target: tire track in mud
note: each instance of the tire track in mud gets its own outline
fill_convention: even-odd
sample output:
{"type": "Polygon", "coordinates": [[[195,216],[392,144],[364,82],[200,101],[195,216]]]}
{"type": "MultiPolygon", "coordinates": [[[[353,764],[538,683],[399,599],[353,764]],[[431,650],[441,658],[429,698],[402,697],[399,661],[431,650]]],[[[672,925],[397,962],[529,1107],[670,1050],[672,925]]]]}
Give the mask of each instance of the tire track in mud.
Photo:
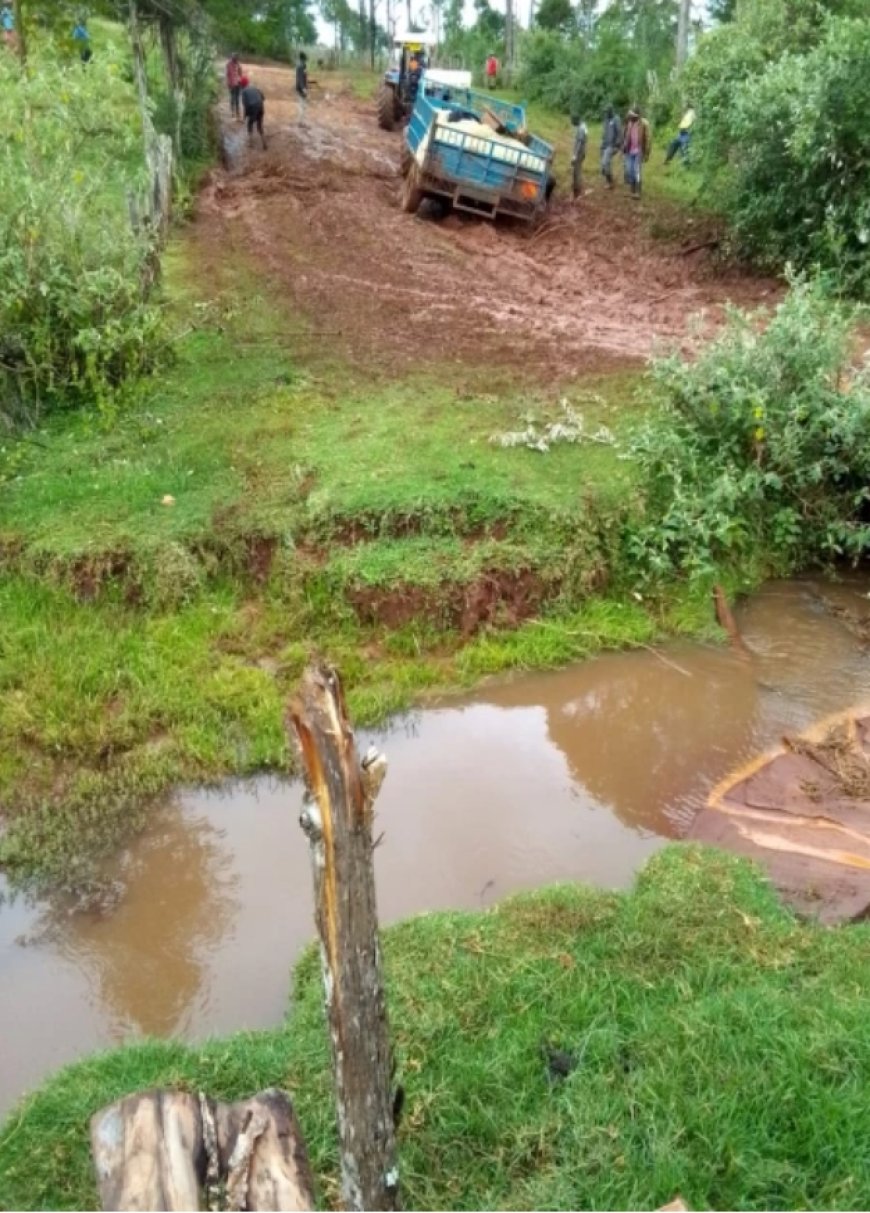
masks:
{"type": "Polygon", "coordinates": [[[196,234],[205,255],[228,245],[246,250],[281,285],[312,324],[357,363],[395,370],[447,362],[504,368],[524,377],[549,380],[640,364],[661,344],[690,352],[720,325],[728,301],[751,307],[776,295],[773,283],[731,271],[719,278],[698,256],[688,258],[646,235],[647,203],[640,209],[618,190],[609,194],[596,180],[578,205],[558,198],[538,230],[519,223],[492,223],[454,213],[438,221],[431,212],[409,217],[398,209],[400,133],[383,133],[376,124],[373,102],[360,101],[345,89],[325,87],[308,107],[307,122],[299,124],[290,70],[266,65],[252,71],[266,95],[268,150],[248,146],[241,129],[227,118],[222,126],[226,168],[214,172],[199,199],[196,234]]]}

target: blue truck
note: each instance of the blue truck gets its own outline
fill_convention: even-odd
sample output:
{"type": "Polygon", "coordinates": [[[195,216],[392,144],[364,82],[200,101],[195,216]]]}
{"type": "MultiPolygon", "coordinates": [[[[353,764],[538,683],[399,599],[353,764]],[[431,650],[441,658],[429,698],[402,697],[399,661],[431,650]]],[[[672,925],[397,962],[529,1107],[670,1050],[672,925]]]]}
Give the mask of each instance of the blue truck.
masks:
{"type": "Polygon", "coordinates": [[[457,209],[490,218],[503,214],[534,221],[545,209],[553,186],[552,165],[555,150],[550,144],[526,130],[524,107],[496,99],[467,87],[458,87],[439,79],[439,72],[423,73],[405,133],[401,206],[408,213],[415,213],[424,197],[446,199],[457,209]]]}

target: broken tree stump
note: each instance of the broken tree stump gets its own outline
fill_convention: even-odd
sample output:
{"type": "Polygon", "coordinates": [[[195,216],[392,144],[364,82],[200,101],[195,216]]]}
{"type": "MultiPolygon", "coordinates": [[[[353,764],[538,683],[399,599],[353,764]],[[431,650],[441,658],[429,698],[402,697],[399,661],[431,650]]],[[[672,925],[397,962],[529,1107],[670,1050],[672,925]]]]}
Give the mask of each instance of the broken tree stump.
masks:
{"type": "Polygon", "coordinates": [[[326,1008],[332,1051],[340,1144],[342,1195],[346,1207],[353,1210],[394,1210],[399,1207],[398,1176],[393,1108],[391,1055],[378,934],[372,840],[373,804],[386,772],[386,759],[374,749],[360,763],[338,673],[327,666],[315,665],[305,672],[299,692],[288,709],[288,731],[298,744],[310,798],[299,819],[311,849],[315,899],[315,917],[319,935],[326,1008]]]}
{"type": "Polygon", "coordinates": [[[717,583],[713,589],[713,594],[716,619],[720,626],[727,634],[732,647],[745,658],[751,658],[751,652],[745,643],[740,632],[723,587],[717,583]]]}
{"type": "Polygon", "coordinates": [[[305,1145],[291,1101],[285,1092],[272,1089],[233,1104],[214,1102],[188,1093],[154,1090],[127,1096],[96,1113],[91,1121],[91,1143],[101,1206],[103,1210],[198,1210],[203,1207],[233,1210],[309,1210],[314,1208],[313,1183],[305,1145]]]}

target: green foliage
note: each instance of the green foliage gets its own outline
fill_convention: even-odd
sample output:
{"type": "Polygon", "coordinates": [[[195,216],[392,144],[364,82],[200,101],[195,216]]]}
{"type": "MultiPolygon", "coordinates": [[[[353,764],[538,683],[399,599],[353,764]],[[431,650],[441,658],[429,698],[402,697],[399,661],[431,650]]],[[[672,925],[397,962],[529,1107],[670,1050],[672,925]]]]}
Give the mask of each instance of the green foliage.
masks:
{"type": "Polygon", "coordinates": [[[314,44],[318,39],[308,0],[218,0],[202,0],[202,6],[211,19],[218,46],[226,53],[235,52],[290,59],[298,48],[314,44]]]}
{"type": "MultiPolygon", "coordinates": [[[[653,857],[629,894],[617,894],[568,885],[515,897],[487,912],[426,914],[386,930],[383,939],[391,1028],[406,1105],[399,1132],[402,1197],[414,1209],[655,1209],[680,1194],[693,1209],[863,1209],[870,1193],[870,1166],[866,1150],[866,1074],[870,1065],[868,927],[863,923],[837,931],[795,921],[754,867],[731,856],[675,845],[653,857]],[[562,1082],[551,1080],[543,1051],[545,1044],[571,1053],[579,1064],[562,1082]]],[[[185,1047],[175,1041],[139,1041],[65,1068],[16,1109],[0,1130],[0,1186],[8,1208],[93,1209],[96,1199],[87,1127],[94,1110],[126,1094],[158,1086],[205,1091],[220,1099],[237,1099],[274,1084],[291,1090],[318,1180],[320,1208],[336,1205],[339,1163],[322,988],[315,955],[309,949],[296,969],[292,1009],[284,1026],[185,1047]]]]}
{"type": "Polygon", "coordinates": [[[643,75],[636,57],[625,42],[615,37],[602,38],[594,52],[580,39],[565,39],[550,31],[539,30],[533,32],[523,40],[523,66],[519,84],[526,95],[566,114],[577,113],[586,117],[599,116],[607,104],[613,104],[622,109],[628,108],[642,89],[643,75]]]}
{"type": "Polygon", "coordinates": [[[576,112],[588,116],[598,115],[607,104],[614,104],[623,110],[634,104],[649,102],[660,92],[659,81],[668,79],[673,60],[676,5],[670,0],[623,0],[606,8],[594,22],[582,6],[567,19],[559,0],[544,0],[539,10],[535,30],[523,39],[520,85],[526,95],[564,112],[576,112]]]}
{"type": "Polygon", "coordinates": [[[867,137],[867,115],[870,110],[870,20],[845,17],[820,18],[814,5],[794,6],[809,10],[789,24],[777,6],[759,6],[750,20],[727,24],[704,40],[684,82],[700,112],[695,150],[697,158],[719,187],[717,192],[739,248],[760,263],[779,267],[787,260],[799,267],[818,266],[835,274],[846,291],[870,298],[870,142],[867,137]]]}
{"type": "Polygon", "coordinates": [[[846,309],[831,302],[819,284],[797,281],[771,318],[732,311],[726,331],[692,363],[675,356],[655,363],[654,376],[665,398],[659,413],[639,430],[630,449],[644,483],[645,519],[629,531],[629,554],[654,578],[681,572],[704,578],[721,569],[765,561],[783,572],[842,557],[857,559],[870,548],[870,367],[849,368],[851,325],[846,309]]]}
{"type": "Polygon", "coordinates": [[[214,47],[209,35],[201,25],[197,24],[176,33],[180,93],[184,99],[179,123],[178,98],[167,81],[165,72],[160,72],[154,92],[154,107],[153,120],[156,129],[176,139],[182,167],[199,166],[213,157],[217,143],[213,108],[218,92],[218,83],[214,69],[214,47]]]}
{"type": "Polygon", "coordinates": [[[569,0],[542,0],[535,14],[535,23],[541,29],[566,34],[576,31],[576,15],[569,0]]]}
{"type": "Polygon", "coordinates": [[[50,45],[32,50],[25,75],[11,56],[0,56],[0,192],[6,201],[0,212],[0,413],[9,425],[35,420],[49,409],[83,401],[107,401],[120,383],[150,366],[160,335],[159,314],[142,298],[141,275],[151,250],[130,228],[124,190],[139,187],[140,137],[134,100],[117,57],[108,49],[87,66],[56,56],[50,45]]]}

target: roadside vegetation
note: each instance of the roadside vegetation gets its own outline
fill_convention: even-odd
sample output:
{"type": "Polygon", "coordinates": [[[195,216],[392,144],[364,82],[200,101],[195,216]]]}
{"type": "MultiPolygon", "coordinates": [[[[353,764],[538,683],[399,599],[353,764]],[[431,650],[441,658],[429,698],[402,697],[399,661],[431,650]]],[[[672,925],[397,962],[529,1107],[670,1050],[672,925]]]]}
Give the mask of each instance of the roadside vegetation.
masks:
{"type": "MultiPolygon", "coordinates": [[[[440,375],[363,373],[308,339],[306,317],[290,312],[276,285],[235,251],[201,268],[194,243],[182,234],[171,246],[156,295],[140,289],[142,266],[154,251],[127,233],[126,193],[141,177],[141,119],[118,27],[105,26],[103,55],[85,70],[46,39],[31,44],[32,127],[9,145],[4,168],[25,177],[23,245],[7,244],[23,285],[5,299],[21,360],[3,360],[15,406],[0,453],[0,594],[3,612],[0,794],[5,820],[0,861],[12,878],[86,883],[92,862],[144,819],[154,798],[180,780],[207,781],[291,764],[280,725],[281,706],[307,659],[317,652],[342,667],[357,720],[370,725],[428,695],[499,671],[557,665],[611,646],[647,644],[674,634],[711,635],[710,588],[718,579],[732,592],[821,560],[860,557],[866,546],[867,375],[850,367],[852,316],[815,281],[798,280],[771,320],[733,315],[728,331],[693,364],[665,356],[647,378],[633,369],[537,388],[493,368],[446,367],[440,375]],[[95,120],[92,94],[106,95],[113,117],[111,138],[79,127],[95,120]],[[108,259],[98,256],[103,228],[121,232],[108,259]],[[55,200],[47,160],[65,171],[55,200]]],[[[675,199],[693,172],[651,176],[654,222],[681,215],[675,199]]],[[[538,101],[531,119],[567,153],[565,119],[538,101]]],[[[161,62],[155,36],[148,62],[159,110],[161,62]]],[[[15,91],[19,66],[5,58],[5,88],[15,91]]],[[[194,37],[186,49],[188,79],[199,63],[194,37]]],[[[194,124],[185,163],[197,162],[194,124]]]]}
{"type": "Polygon", "coordinates": [[[464,374],[455,381],[422,379],[374,384],[330,363],[304,368],[293,350],[293,321],[245,265],[227,260],[212,304],[202,312],[196,265],[178,249],[165,265],[166,285],[177,297],[173,327],[195,326],[176,347],[174,364],[136,405],[107,422],[91,413],[58,419],[8,451],[2,481],[2,675],[0,793],[8,817],[0,857],[9,872],[77,883],[87,878],[90,862],[142,819],[151,797],[180,780],[210,780],[290,763],[280,722],[283,704],[308,657],[320,651],[343,669],[356,719],[373,724],[427,692],[469,685],[486,673],[555,665],[610,647],[713,629],[705,588],[633,597],[634,578],[619,567],[623,523],[633,507],[633,471],[620,446],[641,403],[635,374],[603,376],[574,389],[536,393],[464,374]],[[589,437],[539,450],[501,445],[512,434],[536,442],[551,423],[564,424],[567,404],[589,437]],[[392,474],[382,475],[386,449],[392,474]]]}
{"type": "MultiPolygon", "coordinates": [[[[866,925],[833,932],[798,923],[745,862],[715,852],[673,848],[654,856],[630,894],[616,895],[572,886],[516,897],[483,914],[427,914],[383,933],[398,1080],[407,1090],[399,1137],[404,1204],[410,1208],[657,1208],[680,1193],[690,1208],[864,1208],[870,1186],[863,1113],[870,1046],[866,925]],[[568,1054],[568,1077],[551,1074],[547,1050],[568,1054]]],[[[86,1126],[94,1110],[128,1092],[159,1086],[181,1087],[231,1100],[275,1083],[291,1090],[312,1155],[322,1207],[332,1207],[338,1193],[338,1164],[319,965],[312,950],[297,970],[295,1004],[284,1027],[189,1047],[172,1042],[144,1042],[70,1066],[23,1103],[0,1131],[0,1189],[8,1208],[90,1209],[95,1200],[86,1126]]]]}
{"type": "MultiPolygon", "coordinates": [[[[716,204],[734,250],[771,268],[795,261],[784,297],[756,317],[733,313],[725,330],[694,361],[663,354],[646,374],[635,366],[560,383],[447,361],[440,376],[349,365],[309,328],[262,266],[228,244],[218,264],[201,265],[191,232],[176,231],[154,276],[155,244],[130,230],[126,196],[142,186],[142,117],[118,27],[87,71],[44,31],[30,39],[28,70],[0,54],[0,184],[13,205],[2,209],[0,332],[0,865],[13,881],[87,886],[95,861],[139,825],[170,786],[290,766],[281,709],[313,654],[339,665],[360,725],[499,671],[556,666],[609,647],[652,644],[676,634],[715,638],[709,591],[719,581],[732,596],[772,574],[864,557],[869,539],[870,378],[860,362],[854,298],[865,294],[867,19],[847,4],[760,2],[717,6],[723,27],[700,38],[684,75],[671,75],[675,4],[617,4],[603,28],[590,7],[542,3],[515,95],[533,96],[532,123],[568,152],[567,112],[641,99],[663,129],[690,98],[700,114],[692,165],[651,169],[645,214],[665,228],[707,219],[679,203],[716,204]]],[[[656,1207],[680,1192],[691,1207],[863,1207],[870,1184],[862,1141],[862,1075],[868,1063],[866,927],[830,934],[795,922],[747,865],[686,849],[658,855],[626,897],[569,887],[516,899],[485,915],[430,915],[387,932],[391,1011],[407,1105],[401,1145],[406,1204],[418,1207],[656,1207]],[[577,1066],[564,1082],[549,1079],[542,1047],[568,1050],[577,1066]]],[[[151,1041],[69,1068],[21,1106],[0,1131],[0,1204],[71,1209],[93,1204],[85,1126],[94,1108],[128,1091],[157,1084],[188,1085],[230,1098],[278,1082],[294,1090],[327,1205],[336,1197],[333,1117],[317,969],[311,955],[300,965],[294,1012],[284,1028],[191,1048],[151,1041]]],[[[163,69],[156,25],[147,48],[153,120],[182,147],[181,203],[210,155],[211,59],[198,40],[183,43],[196,102],[183,108],[163,69]]],[[[291,32],[268,4],[262,24],[232,5],[205,4],[224,45],[267,49],[304,40],[305,3],[293,6],[291,32]]],[[[445,36],[455,58],[480,59],[505,32],[484,0],[474,30],[461,29],[461,5],[445,5],[445,36]]]]}
{"type": "Polygon", "coordinates": [[[779,268],[788,262],[801,269],[823,271],[832,289],[866,300],[870,297],[870,155],[863,129],[870,98],[870,22],[864,0],[836,0],[795,5],[766,2],[738,5],[738,19],[703,37],[683,76],[682,89],[701,114],[693,151],[707,197],[713,197],[727,222],[733,248],[759,265],[779,268]]]}

